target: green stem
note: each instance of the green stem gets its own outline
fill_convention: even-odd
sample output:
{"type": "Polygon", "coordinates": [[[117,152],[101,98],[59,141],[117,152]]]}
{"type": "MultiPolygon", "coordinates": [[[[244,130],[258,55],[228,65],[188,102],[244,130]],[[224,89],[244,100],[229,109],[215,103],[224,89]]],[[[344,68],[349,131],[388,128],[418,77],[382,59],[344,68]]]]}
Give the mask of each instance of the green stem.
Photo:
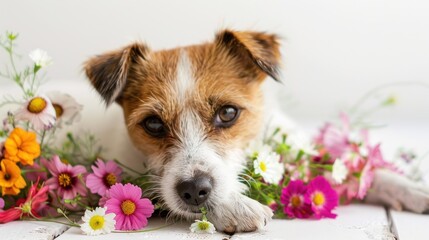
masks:
{"type": "Polygon", "coordinates": [[[21,174],[23,174],[35,172],[47,172],[46,169],[21,169],[21,174]]]}
{"type": "Polygon", "coordinates": [[[46,133],[46,130],[43,130],[42,133],[42,135],[40,144],[40,148],[43,149],[43,144],[46,133]]]}
{"type": "Polygon", "coordinates": [[[310,164],[309,167],[312,168],[320,168],[330,171],[332,171],[332,165],[326,164],[310,164]]]}
{"type": "Polygon", "coordinates": [[[73,221],[66,215],[62,209],[58,208],[57,211],[59,213],[65,217],[70,223],[71,224],[77,224],[73,221]]]}
{"type": "MultiPolygon", "coordinates": [[[[37,71],[35,70],[33,70],[33,74],[32,74],[33,76],[31,82],[29,95],[31,95],[30,97],[34,96],[34,85],[36,77],[37,71]]],[[[36,68],[35,66],[34,69],[36,68]]]]}
{"type": "Polygon", "coordinates": [[[67,223],[55,220],[49,219],[39,218],[35,218],[37,219],[26,219],[26,221],[36,221],[49,222],[61,224],[66,225],[72,227],[80,227],[80,225],[75,223],[67,223]]]}
{"type": "Polygon", "coordinates": [[[13,45],[12,41],[9,41],[9,47],[7,48],[6,49],[8,53],[11,64],[13,71],[13,75],[12,77],[13,79],[18,85],[24,93],[25,96],[27,96],[25,88],[22,81],[21,80],[18,73],[15,63],[13,55],[13,45]]]}
{"type": "Polygon", "coordinates": [[[361,105],[372,96],[376,93],[385,88],[390,87],[397,86],[410,85],[414,85],[421,86],[427,88],[429,88],[429,84],[423,83],[425,82],[420,82],[416,81],[412,82],[401,81],[399,82],[389,83],[380,85],[371,90],[365,94],[360,98],[356,101],[350,109],[349,113],[351,114],[355,113],[360,106],[361,105]]]}

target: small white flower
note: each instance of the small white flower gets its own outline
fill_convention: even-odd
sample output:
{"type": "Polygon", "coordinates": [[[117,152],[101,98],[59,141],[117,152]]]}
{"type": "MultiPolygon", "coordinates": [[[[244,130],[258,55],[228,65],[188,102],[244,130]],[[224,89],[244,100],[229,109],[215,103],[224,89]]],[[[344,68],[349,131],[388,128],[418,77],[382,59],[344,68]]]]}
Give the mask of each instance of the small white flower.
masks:
{"type": "Polygon", "coordinates": [[[40,49],[36,49],[31,52],[30,52],[29,56],[35,64],[37,66],[41,68],[45,67],[51,64],[52,64],[52,58],[48,55],[46,51],[40,49]]]}
{"type": "Polygon", "coordinates": [[[107,208],[105,208],[97,207],[94,211],[86,210],[84,215],[82,218],[83,223],[80,225],[81,229],[85,234],[90,235],[97,235],[110,233],[111,231],[115,229],[115,226],[116,222],[114,219],[116,214],[112,213],[106,214],[106,212],[107,208]]]}
{"type": "Polygon", "coordinates": [[[195,223],[192,223],[190,227],[191,232],[196,233],[208,233],[212,234],[215,233],[216,230],[213,224],[210,222],[206,220],[195,220],[195,223]]]}
{"type": "Polygon", "coordinates": [[[55,110],[49,98],[43,95],[38,96],[34,97],[25,103],[23,107],[15,113],[15,119],[20,120],[29,121],[33,125],[34,129],[39,130],[44,130],[50,129],[54,125],[56,121],[56,117],[55,110]]]}
{"type": "Polygon", "coordinates": [[[339,184],[341,184],[345,179],[348,173],[348,170],[346,166],[342,160],[340,159],[336,159],[333,165],[332,174],[332,176],[335,182],[339,184]]]}
{"type": "Polygon", "coordinates": [[[256,175],[259,174],[263,177],[264,181],[270,184],[278,184],[282,178],[284,171],[284,165],[280,161],[280,156],[269,148],[263,148],[258,154],[257,158],[253,162],[256,175]]]}
{"type": "Polygon", "coordinates": [[[72,96],[58,92],[48,92],[47,95],[51,101],[56,113],[56,118],[60,121],[65,121],[66,124],[70,124],[75,120],[79,120],[80,118],[80,113],[83,107],[83,106],[76,102],[76,101],[72,96]]]}
{"type": "Polygon", "coordinates": [[[286,142],[289,144],[290,144],[292,150],[297,151],[299,151],[300,150],[309,155],[317,155],[318,153],[315,149],[315,147],[313,143],[307,139],[302,135],[296,134],[290,134],[292,135],[288,135],[287,138],[286,142]]]}

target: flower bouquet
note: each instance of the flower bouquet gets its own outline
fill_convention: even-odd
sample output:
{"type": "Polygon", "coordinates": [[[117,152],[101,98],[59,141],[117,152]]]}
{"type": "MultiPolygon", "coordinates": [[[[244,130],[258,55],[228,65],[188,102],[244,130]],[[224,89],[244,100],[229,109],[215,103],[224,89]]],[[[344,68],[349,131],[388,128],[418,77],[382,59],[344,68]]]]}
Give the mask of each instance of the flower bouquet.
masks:
{"type": "MultiPolygon", "coordinates": [[[[10,67],[4,71],[0,71],[1,77],[13,81],[22,92],[22,98],[5,97],[2,107],[15,104],[17,108],[5,116],[0,132],[0,223],[28,219],[54,222],[57,217],[63,217],[63,223],[73,227],[80,227],[85,234],[93,235],[104,234],[114,231],[149,231],[144,229],[154,211],[163,209],[156,202],[154,197],[150,199],[143,196],[151,189],[148,173],[139,173],[115,160],[107,161],[100,157],[101,148],[97,146],[96,137],[92,135],[78,136],[68,133],[65,142],[59,146],[56,140],[58,130],[79,120],[82,107],[69,95],[56,92],[42,94],[37,90],[40,83],[39,75],[53,60],[43,51],[38,49],[29,54],[33,64],[19,71],[15,64],[16,54],[14,50],[17,34],[8,33],[0,38],[0,45],[10,58],[10,67]]],[[[284,133],[280,128],[268,133],[264,138],[250,144],[247,150],[248,164],[240,179],[249,186],[247,194],[252,198],[271,207],[277,218],[336,218],[335,208],[340,203],[346,204],[355,199],[363,199],[371,185],[375,169],[386,168],[396,170],[393,165],[384,160],[379,144],[374,145],[369,142],[368,129],[353,129],[346,114],[341,114],[341,123],[336,125],[331,123],[326,124],[312,141],[306,141],[302,136],[284,133]]],[[[191,225],[190,230],[198,233],[203,232],[212,233],[216,230],[206,217],[207,211],[202,208],[202,218],[191,225]]]]}

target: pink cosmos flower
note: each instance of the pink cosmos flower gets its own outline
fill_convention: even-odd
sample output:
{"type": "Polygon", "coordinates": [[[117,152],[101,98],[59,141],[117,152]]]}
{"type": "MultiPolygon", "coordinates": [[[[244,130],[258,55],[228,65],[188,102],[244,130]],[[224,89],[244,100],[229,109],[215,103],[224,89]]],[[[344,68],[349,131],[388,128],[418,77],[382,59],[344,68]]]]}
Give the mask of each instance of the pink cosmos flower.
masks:
{"type": "Polygon", "coordinates": [[[330,123],[325,124],[325,126],[320,130],[320,134],[315,138],[315,143],[322,146],[328,151],[332,159],[340,158],[349,147],[349,143],[350,125],[348,117],[342,113],[340,115],[342,126],[338,127],[330,123]]]}
{"type": "Polygon", "coordinates": [[[359,189],[357,193],[357,198],[362,199],[365,197],[368,190],[370,188],[374,178],[374,173],[376,169],[384,168],[400,173],[394,166],[394,165],[384,160],[383,156],[380,149],[380,144],[378,144],[374,147],[368,147],[369,151],[366,163],[361,172],[359,180],[359,189]]]}
{"type": "Polygon", "coordinates": [[[113,161],[109,161],[105,164],[102,160],[98,159],[95,164],[96,166],[91,167],[94,173],[89,174],[86,179],[86,184],[92,193],[97,193],[101,196],[104,196],[107,190],[116,183],[121,182],[121,177],[122,169],[113,161]]]}
{"type": "Polygon", "coordinates": [[[137,186],[133,185],[129,183],[125,185],[118,183],[109,188],[110,199],[107,200],[105,206],[107,209],[106,213],[116,213],[115,220],[116,222],[115,229],[120,230],[139,230],[147,225],[147,219],[151,216],[154,211],[154,207],[149,199],[145,198],[142,199],[142,190],[137,186]]]}
{"type": "Polygon", "coordinates": [[[336,192],[332,188],[328,181],[322,176],[316,176],[309,184],[307,190],[306,197],[306,202],[310,204],[312,209],[314,213],[315,218],[319,219],[323,217],[331,218],[335,218],[337,215],[331,212],[334,208],[338,206],[338,196],[336,192]]]}
{"type": "Polygon", "coordinates": [[[78,193],[82,196],[86,196],[87,191],[83,182],[80,178],[86,173],[86,168],[80,165],[72,166],[61,162],[58,156],[54,156],[51,161],[46,167],[53,176],[45,182],[47,186],[49,186],[50,190],[57,192],[59,196],[63,199],[74,199],[78,193]]]}
{"type": "Polygon", "coordinates": [[[282,190],[281,201],[284,205],[284,211],[289,217],[296,218],[309,218],[313,213],[312,209],[310,204],[305,201],[305,196],[307,191],[307,187],[305,186],[303,181],[299,180],[292,181],[282,190]]]}

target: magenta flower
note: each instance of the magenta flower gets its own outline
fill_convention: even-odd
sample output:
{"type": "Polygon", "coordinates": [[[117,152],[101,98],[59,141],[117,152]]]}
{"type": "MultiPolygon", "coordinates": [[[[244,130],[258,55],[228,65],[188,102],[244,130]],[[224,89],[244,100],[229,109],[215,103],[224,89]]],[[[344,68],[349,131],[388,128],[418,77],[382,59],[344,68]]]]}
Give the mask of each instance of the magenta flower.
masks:
{"type": "Polygon", "coordinates": [[[110,199],[106,200],[105,206],[107,209],[106,213],[116,213],[115,220],[116,222],[115,229],[120,230],[138,230],[146,226],[148,221],[147,220],[152,214],[154,211],[154,207],[149,199],[145,198],[142,199],[142,190],[137,186],[133,185],[129,183],[125,185],[118,183],[109,188],[110,199]]]}
{"type": "Polygon", "coordinates": [[[322,176],[317,176],[310,182],[307,189],[306,198],[306,202],[310,204],[316,218],[319,219],[323,217],[331,218],[335,218],[337,215],[331,212],[334,208],[338,206],[338,196],[336,192],[332,188],[328,181],[322,176]]]}
{"type": "Polygon", "coordinates": [[[113,161],[109,161],[105,164],[102,160],[98,159],[95,164],[96,166],[91,167],[94,173],[89,174],[86,179],[86,184],[92,193],[97,193],[101,196],[104,196],[107,190],[116,183],[121,182],[121,177],[122,169],[113,161]]]}
{"type": "Polygon", "coordinates": [[[86,168],[80,165],[72,166],[69,164],[65,164],[61,162],[58,156],[54,156],[50,162],[45,165],[53,176],[45,182],[51,191],[57,192],[60,198],[65,199],[74,199],[78,193],[82,196],[86,196],[87,191],[82,179],[81,179],[86,172],[86,168]]]}
{"type": "Polygon", "coordinates": [[[307,188],[301,180],[296,180],[294,181],[290,181],[288,185],[282,190],[281,201],[284,205],[284,211],[289,217],[296,218],[309,218],[313,213],[310,203],[305,202],[305,197],[307,190],[307,188]]]}

